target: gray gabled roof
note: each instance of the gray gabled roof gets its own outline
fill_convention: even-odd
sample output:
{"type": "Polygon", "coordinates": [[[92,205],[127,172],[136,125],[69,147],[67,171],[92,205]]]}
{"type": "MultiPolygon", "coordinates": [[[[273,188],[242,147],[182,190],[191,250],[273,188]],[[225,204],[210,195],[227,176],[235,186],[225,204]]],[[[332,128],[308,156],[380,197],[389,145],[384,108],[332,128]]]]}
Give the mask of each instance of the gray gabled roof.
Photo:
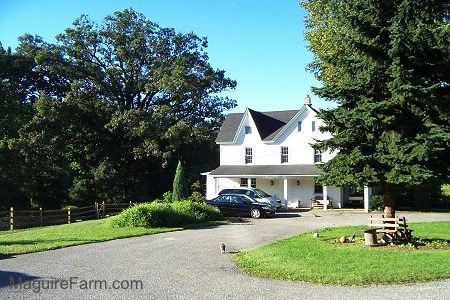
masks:
{"type": "Polygon", "coordinates": [[[228,176],[229,177],[256,176],[319,176],[319,171],[316,165],[222,165],[217,168],[209,173],[210,175],[218,177],[228,176]]]}
{"type": "Polygon", "coordinates": [[[216,143],[222,143],[231,142],[233,141],[240,124],[244,115],[244,113],[232,113],[227,115],[224,121],[216,138],[216,143]]]}
{"type": "MultiPolygon", "coordinates": [[[[249,109],[249,112],[254,121],[260,136],[262,140],[271,140],[300,110],[275,111],[269,112],[259,112],[249,109]]],[[[238,130],[244,116],[244,113],[232,113],[227,116],[222,125],[216,139],[216,143],[229,143],[234,141],[238,130]]]]}

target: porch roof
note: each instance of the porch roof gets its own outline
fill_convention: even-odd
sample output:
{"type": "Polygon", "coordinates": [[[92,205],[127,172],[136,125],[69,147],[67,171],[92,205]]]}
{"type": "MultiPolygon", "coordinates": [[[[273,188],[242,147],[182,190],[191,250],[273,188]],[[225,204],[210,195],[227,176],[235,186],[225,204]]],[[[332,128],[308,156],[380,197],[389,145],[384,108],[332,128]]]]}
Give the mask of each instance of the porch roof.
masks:
{"type": "Polygon", "coordinates": [[[210,172],[209,175],[216,177],[231,177],[254,176],[319,176],[319,171],[316,165],[302,165],[296,164],[298,165],[223,165],[210,172]]]}

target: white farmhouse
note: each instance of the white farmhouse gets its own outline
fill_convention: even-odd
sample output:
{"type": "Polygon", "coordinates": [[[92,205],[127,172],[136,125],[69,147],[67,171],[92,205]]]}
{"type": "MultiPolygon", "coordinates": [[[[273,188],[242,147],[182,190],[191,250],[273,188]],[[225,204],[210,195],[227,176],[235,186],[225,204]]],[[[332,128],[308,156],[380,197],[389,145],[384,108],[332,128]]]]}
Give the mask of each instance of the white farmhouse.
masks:
{"type": "MultiPolygon", "coordinates": [[[[303,105],[300,110],[258,112],[247,108],[244,113],[232,113],[228,115],[223,123],[215,142],[220,145],[220,166],[214,170],[202,174],[207,176],[206,185],[206,199],[213,199],[221,189],[241,186],[258,188],[281,199],[286,207],[310,207],[312,199],[319,199],[325,210],[329,207],[340,208],[352,201],[362,201],[363,197],[350,199],[352,189],[348,188],[344,189],[331,186],[323,186],[314,182],[318,175],[317,165],[329,160],[335,155],[331,153],[321,153],[311,147],[315,140],[322,140],[330,137],[329,133],[323,133],[318,130],[324,122],[317,118],[317,112],[311,105],[311,98],[307,96],[303,105]]],[[[368,211],[368,189],[364,190],[364,208],[368,211]]]]}

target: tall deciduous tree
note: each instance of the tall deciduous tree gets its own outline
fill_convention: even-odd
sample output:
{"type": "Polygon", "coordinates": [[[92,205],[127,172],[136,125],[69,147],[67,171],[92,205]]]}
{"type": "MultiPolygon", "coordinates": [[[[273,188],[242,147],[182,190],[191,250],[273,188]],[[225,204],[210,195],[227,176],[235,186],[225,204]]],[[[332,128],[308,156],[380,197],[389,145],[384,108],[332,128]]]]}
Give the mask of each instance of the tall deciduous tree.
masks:
{"type": "Polygon", "coordinates": [[[320,179],[323,183],[344,186],[358,185],[363,186],[383,185],[385,199],[385,216],[395,216],[395,191],[398,186],[414,187],[431,181],[448,179],[450,163],[450,27],[449,19],[450,2],[441,0],[409,0],[387,1],[361,0],[306,0],[301,3],[309,12],[306,18],[306,38],[315,57],[309,68],[322,83],[322,87],[313,89],[316,94],[338,104],[336,108],[321,112],[319,116],[327,123],[322,130],[331,132],[332,136],[329,140],[318,142],[315,147],[321,150],[339,151],[336,157],[324,165],[320,179]]]}
{"type": "Polygon", "coordinates": [[[69,82],[75,88],[86,92],[122,110],[141,110],[145,112],[154,135],[141,145],[139,153],[169,157],[174,150],[174,141],[192,137],[192,134],[186,135],[186,128],[200,126],[207,124],[212,127],[217,127],[222,111],[235,107],[236,101],[218,95],[221,91],[235,88],[236,82],[226,77],[224,71],[213,69],[208,61],[206,38],[199,38],[194,33],[184,34],[176,33],[174,29],[160,27],[132,9],[126,9],[106,17],[103,24],[97,24],[84,15],[74,21],[74,28],[67,28],[64,33],[57,36],[58,44],[54,45],[36,42],[40,38],[24,37],[20,49],[24,49],[29,53],[34,53],[40,68],[54,78],[59,78],[59,82],[69,82]]]}
{"type": "MultiPolygon", "coordinates": [[[[224,71],[215,69],[208,62],[206,38],[199,38],[194,33],[184,34],[176,33],[174,29],[160,27],[132,9],[127,9],[109,16],[100,24],[92,22],[86,15],[76,19],[73,27],[58,35],[56,44],[45,43],[39,36],[24,35],[16,52],[36,63],[34,68],[46,85],[47,90],[39,90],[51,97],[42,97],[34,104],[35,116],[20,132],[15,144],[27,159],[27,164],[37,177],[28,187],[30,194],[39,184],[57,182],[51,178],[58,178],[65,181],[51,187],[65,189],[61,194],[72,199],[140,201],[148,198],[149,177],[155,177],[163,165],[174,163],[173,156],[187,149],[202,147],[206,137],[208,141],[223,119],[222,112],[235,106],[236,102],[220,95],[221,91],[235,88],[236,82],[226,77],[224,71]]],[[[58,196],[60,191],[55,190],[53,194],[58,196]]]]}
{"type": "Polygon", "coordinates": [[[21,156],[12,148],[10,139],[18,137],[18,130],[32,118],[32,108],[30,102],[25,96],[28,90],[28,86],[25,83],[30,77],[32,66],[19,56],[12,53],[10,49],[5,50],[0,43],[0,210],[6,210],[15,203],[17,207],[23,207],[25,201],[23,191],[20,184],[23,180],[24,172],[21,164],[22,160],[21,156]]]}

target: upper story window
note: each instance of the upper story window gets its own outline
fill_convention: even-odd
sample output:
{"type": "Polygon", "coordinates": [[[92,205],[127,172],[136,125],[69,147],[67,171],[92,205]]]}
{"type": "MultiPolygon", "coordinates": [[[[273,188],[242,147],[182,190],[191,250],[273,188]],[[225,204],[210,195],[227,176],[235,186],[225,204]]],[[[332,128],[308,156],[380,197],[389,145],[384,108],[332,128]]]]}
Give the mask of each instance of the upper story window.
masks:
{"type": "Polygon", "coordinates": [[[288,155],[289,157],[288,147],[282,146],[281,149],[281,163],[288,163],[288,155]]]}
{"type": "Polygon", "coordinates": [[[252,148],[245,148],[245,164],[249,164],[253,163],[253,161],[252,156],[253,158],[252,148]]]}
{"type": "Polygon", "coordinates": [[[314,121],[312,121],[312,132],[315,132],[316,130],[316,122],[314,121]]]}
{"type": "Polygon", "coordinates": [[[302,130],[302,121],[298,121],[297,124],[297,128],[298,132],[301,132],[302,130]]]}
{"type": "Polygon", "coordinates": [[[319,150],[315,149],[314,152],[314,163],[317,163],[322,162],[322,154],[319,150]]]}
{"type": "Polygon", "coordinates": [[[251,134],[252,132],[252,128],[249,126],[245,126],[245,134],[251,134]]]}
{"type": "MultiPolygon", "coordinates": [[[[249,184],[248,180],[249,178],[241,178],[240,181],[240,186],[243,187],[248,187],[248,182],[249,184]]],[[[250,187],[255,188],[256,188],[256,178],[250,178],[250,183],[250,187]]]]}

